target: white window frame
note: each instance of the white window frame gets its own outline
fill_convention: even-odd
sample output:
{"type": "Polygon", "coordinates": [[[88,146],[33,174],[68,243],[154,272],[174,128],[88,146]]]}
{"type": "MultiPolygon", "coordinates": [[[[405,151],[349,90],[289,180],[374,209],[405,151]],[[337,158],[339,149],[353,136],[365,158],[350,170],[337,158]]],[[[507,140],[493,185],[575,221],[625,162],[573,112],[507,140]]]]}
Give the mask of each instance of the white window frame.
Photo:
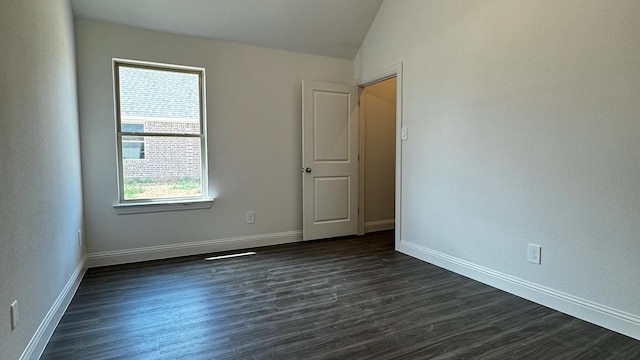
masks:
{"type": "Polygon", "coordinates": [[[213,200],[208,194],[208,190],[207,129],[205,98],[206,91],[205,86],[205,68],[194,67],[114,58],[113,63],[114,94],[115,106],[116,148],[118,167],[117,171],[118,187],[118,201],[114,206],[119,214],[198,209],[211,207],[213,200]],[[200,134],[136,132],[127,132],[121,131],[122,119],[120,105],[120,96],[119,67],[128,67],[195,74],[199,76],[200,134]],[[201,160],[201,194],[197,196],[192,196],[148,199],[124,199],[124,182],[122,136],[167,137],[200,138],[201,160]]]}

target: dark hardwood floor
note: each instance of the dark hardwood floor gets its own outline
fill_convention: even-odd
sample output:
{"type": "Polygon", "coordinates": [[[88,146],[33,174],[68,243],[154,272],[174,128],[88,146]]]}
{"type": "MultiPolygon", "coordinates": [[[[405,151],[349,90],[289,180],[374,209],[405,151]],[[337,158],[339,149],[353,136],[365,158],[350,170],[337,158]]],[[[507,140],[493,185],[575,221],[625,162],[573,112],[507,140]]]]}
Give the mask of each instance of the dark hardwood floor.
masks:
{"type": "Polygon", "coordinates": [[[211,261],[204,261],[204,255],[118,266],[90,269],[85,276],[73,300],[43,354],[42,359],[419,359],[640,359],[640,342],[476,282],[394,251],[392,232],[380,232],[363,237],[326,240],[254,249],[256,255],[211,261]]]}

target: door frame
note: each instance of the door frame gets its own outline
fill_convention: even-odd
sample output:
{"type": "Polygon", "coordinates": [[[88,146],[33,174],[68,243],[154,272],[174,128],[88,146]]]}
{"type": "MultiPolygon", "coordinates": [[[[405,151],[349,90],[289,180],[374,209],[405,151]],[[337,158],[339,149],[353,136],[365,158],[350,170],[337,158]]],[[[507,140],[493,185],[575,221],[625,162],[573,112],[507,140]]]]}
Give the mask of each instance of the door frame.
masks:
{"type": "MultiPolygon", "coordinates": [[[[400,62],[374,72],[362,77],[358,82],[360,104],[364,104],[363,97],[363,90],[366,86],[395,77],[396,77],[396,127],[395,136],[396,140],[395,157],[395,214],[394,218],[395,222],[395,246],[397,250],[402,238],[401,234],[402,216],[401,218],[402,202],[402,141],[401,136],[403,124],[402,113],[403,108],[402,103],[402,99],[403,77],[402,78],[403,63],[400,62]]],[[[358,182],[359,202],[358,206],[360,210],[358,216],[358,234],[363,235],[365,231],[364,210],[364,148],[365,142],[364,133],[365,125],[363,107],[359,107],[359,151],[360,157],[358,173],[360,174],[358,182]]]]}

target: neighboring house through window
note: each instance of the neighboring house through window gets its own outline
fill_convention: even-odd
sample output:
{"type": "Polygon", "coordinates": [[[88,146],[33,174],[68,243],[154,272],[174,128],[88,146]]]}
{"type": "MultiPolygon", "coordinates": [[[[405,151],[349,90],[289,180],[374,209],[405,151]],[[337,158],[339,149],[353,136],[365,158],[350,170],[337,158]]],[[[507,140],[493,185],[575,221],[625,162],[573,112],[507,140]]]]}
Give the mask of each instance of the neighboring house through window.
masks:
{"type": "Polygon", "coordinates": [[[118,174],[120,203],[135,202],[157,203],[170,200],[206,198],[207,181],[206,156],[206,123],[204,115],[204,69],[171,65],[138,62],[123,60],[114,60],[116,117],[119,170],[118,174]]]}
{"type": "MultiPolygon", "coordinates": [[[[133,159],[144,159],[145,157],[144,136],[127,136],[122,139],[122,156],[124,160],[133,159]]],[[[144,123],[128,123],[124,122],[120,125],[123,132],[134,133],[144,133],[144,123]]]]}

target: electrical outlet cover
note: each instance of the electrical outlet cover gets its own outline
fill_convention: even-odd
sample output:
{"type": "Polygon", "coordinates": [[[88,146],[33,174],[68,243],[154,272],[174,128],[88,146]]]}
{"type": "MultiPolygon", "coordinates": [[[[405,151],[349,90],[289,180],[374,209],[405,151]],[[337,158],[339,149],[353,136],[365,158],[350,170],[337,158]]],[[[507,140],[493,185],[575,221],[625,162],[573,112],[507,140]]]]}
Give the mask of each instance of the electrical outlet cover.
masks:
{"type": "Polygon", "coordinates": [[[541,247],[540,245],[532,244],[528,244],[527,255],[527,261],[531,263],[537,264],[541,264],[541,247]]]}
{"type": "Polygon", "coordinates": [[[247,211],[246,216],[246,222],[247,224],[251,224],[255,223],[255,212],[253,211],[247,211]]]}
{"type": "Polygon", "coordinates": [[[12,331],[16,329],[19,321],[18,304],[17,300],[16,300],[14,301],[13,301],[10,307],[11,327],[12,331]]]}

